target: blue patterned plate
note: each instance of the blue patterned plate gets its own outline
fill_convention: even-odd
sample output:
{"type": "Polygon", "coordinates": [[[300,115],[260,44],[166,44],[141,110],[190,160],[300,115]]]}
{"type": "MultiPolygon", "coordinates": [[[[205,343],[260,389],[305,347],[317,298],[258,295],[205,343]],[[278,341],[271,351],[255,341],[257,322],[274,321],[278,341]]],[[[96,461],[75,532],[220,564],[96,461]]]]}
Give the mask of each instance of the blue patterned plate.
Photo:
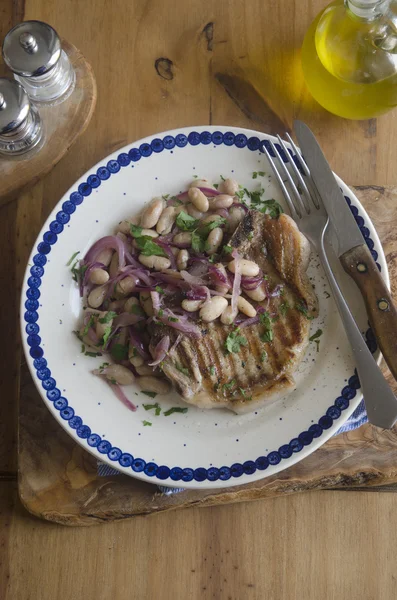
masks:
{"type": "MultiPolygon", "coordinates": [[[[349,347],[322,269],[316,256],[312,256],[309,274],[316,288],[320,304],[320,316],[312,325],[312,332],[323,329],[318,352],[316,344],[312,342],[296,375],[297,387],[293,393],[250,414],[237,416],[225,410],[203,411],[190,406],[187,413],[155,417],[144,410],[142,404],[147,398],[134,386],[127,388],[127,395],[139,406],[135,414],[120,403],[106,384],[91,373],[104,359],[87,357],[80,353],[81,345],[71,331],[76,330],[81,308],[79,295],[66,263],[77,249],[83,255],[95,240],[112,232],[119,221],[134,214],[154,196],[182,191],[195,175],[219,181],[220,175],[232,177],[251,190],[264,186],[267,197],[284,203],[280,193],[269,174],[259,181],[251,179],[254,171],[271,172],[262,150],[270,136],[258,132],[226,127],[198,127],[168,132],[142,140],[107,157],[76,182],[50,214],[34,246],[23,282],[21,320],[23,344],[30,370],[46,405],[61,425],[76,441],[97,458],[128,475],[152,482],[194,488],[223,487],[246,483],[271,475],[294,464],[315,450],[337,431],[357,406],[362,397],[349,347]],[[152,426],[144,426],[142,421],[150,421],[152,426]]],[[[338,180],[369,247],[388,283],[385,258],[373,225],[357,199],[343,182],[338,180]]],[[[367,321],[363,303],[354,285],[334,259],[335,270],[362,330],[367,330],[367,321]]],[[[164,408],[184,404],[175,394],[158,398],[164,408]]],[[[366,333],[371,350],[376,351],[376,344],[370,331],[366,333]]]]}

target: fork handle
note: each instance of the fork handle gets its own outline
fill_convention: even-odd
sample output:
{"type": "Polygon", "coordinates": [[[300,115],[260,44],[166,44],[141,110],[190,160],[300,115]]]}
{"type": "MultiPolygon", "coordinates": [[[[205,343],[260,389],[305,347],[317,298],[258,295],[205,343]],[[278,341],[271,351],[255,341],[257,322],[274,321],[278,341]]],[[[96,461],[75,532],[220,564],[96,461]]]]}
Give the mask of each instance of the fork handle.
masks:
{"type": "Polygon", "coordinates": [[[395,379],[397,379],[397,311],[393,303],[391,296],[366,244],[363,244],[352,249],[339,257],[344,269],[352,278],[359,288],[365,302],[370,323],[382,353],[395,379]]]}
{"type": "Polygon", "coordinates": [[[330,284],[334,299],[341,317],[347,336],[351,346],[363,394],[369,421],[374,425],[384,428],[391,428],[397,420],[397,399],[388,384],[374,358],[368,348],[344,298],[330,266],[324,247],[324,236],[326,229],[325,227],[320,243],[316,244],[316,248],[330,284]]]}

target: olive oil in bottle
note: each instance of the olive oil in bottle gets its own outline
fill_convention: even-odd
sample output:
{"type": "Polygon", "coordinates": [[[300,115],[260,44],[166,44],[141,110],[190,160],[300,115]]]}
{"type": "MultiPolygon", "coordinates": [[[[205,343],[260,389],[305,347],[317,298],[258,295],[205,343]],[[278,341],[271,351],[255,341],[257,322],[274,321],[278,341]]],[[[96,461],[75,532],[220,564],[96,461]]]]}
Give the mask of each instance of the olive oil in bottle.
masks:
{"type": "Polygon", "coordinates": [[[397,0],[335,0],[314,21],[307,32],[302,49],[302,64],[305,80],[312,95],[322,106],[332,113],[350,119],[368,119],[386,112],[397,105],[397,0]]]}

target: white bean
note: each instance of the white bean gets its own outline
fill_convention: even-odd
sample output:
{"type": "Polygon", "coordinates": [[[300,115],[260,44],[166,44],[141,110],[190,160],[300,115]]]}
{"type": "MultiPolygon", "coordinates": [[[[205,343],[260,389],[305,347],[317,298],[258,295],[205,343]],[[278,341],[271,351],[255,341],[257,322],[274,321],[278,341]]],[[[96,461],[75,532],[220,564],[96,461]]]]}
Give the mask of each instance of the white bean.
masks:
{"type": "Polygon", "coordinates": [[[99,268],[95,269],[93,269],[90,274],[90,281],[95,284],[97,285],[101,285],[105,284],[109,280],[109,276],[108,272],[103,269],[99,268]]]}
{"type": "Polygon", "coordinates": [[[192,300],[184,299],[181,304],[182,308],[188,312],[194,312],[200,309],[203,305],[204,301],[200,300],[192,300]]]}
{"type": "Polygon", "coordinates": [[[179,252],[179,248],[173,247],[174,246],[170,247],[171,251],[175,257],[177,256],[179,252]]]}
{"type": "Polygon", "coordinates": [[[103,312],[99,313],[96,324],[96,334],[98,338],[102,338],[105,334],[108,327],[112,325],[113,319],[113,318],[110,319],[103,323],[100,322],[100,320],[105,318],[108,314],[106,310],[103,312]]]}
{"type": "Polygon", "coordinates": [[[191,246],[192,236],[190,232],[183,232],[176,234],[173,239],[174,244],[185,244],[191,246]]]}
{"type": "Polygon", "coordinates": [[[209,204],[211,210],[213,210],[221,208],[229,208],[233,203],[233,197],[228,195],[222,194],[219,195],[214,197],[215,198],[210,199],[209,204]]]}
{"type": "Polygon", "coordinates": [[[172,227],[175,221],[177,215],[174,207],[170,206],[163,210],[159,219],[157,223],[156,228],[157,233],[161,235],[165,235],[171,232],[172,227]]]}
{"type": "Polygon", "coordinates": [[[126,300],[123,307],[125,312],[132,312],[133,307],[136,306],[140,307],[140,304],[138,298],[132,296],[126,300]]]}
{"type": "Polygon", "coordinates": [[[201,190],[196,187],[189,187],[188,194],[189,198],[194,205],[198,211],[207,212],[209,208],[209,203],[208,199],[201,190]]]}
{"type": "Polygon", "coordinates": [[[124,300],[114,300],[109,303],[109,310],[116,311],[116,312],[122,309],[124,304],[124,300]]]}
{"type": "Polygon", "coordinates": [[[106,371],[105,375],[107,379],[120,385],[129,385],[134,382],[135,378],[132,372],[124,366],[116,364],[106,367],[106,371]]]}
{"type": "Polygon", "coordinates": [[[206,241],[206,253],[210,255],[215,254],[218,250],[222,242],[223,238],[223,233],[222,229],[217,227],[210,232],[206,241]]]}
{"type": "Polygon", "coordinates": [[[239,189],[239,185],[237,181],[233,179],[229,178],[228,178],[223,181],[220,184],[218,189],[219,191],[231,196],[234,196],[239,189]]]}
{"type": "Polygon", "coordinates": [[[186,212],[192,217],[196,219],[201,219],[204,215],[204,213],[198,210],[193,204],[190,203],[186,205],[186,212]]]}
{"type": "Polygon", "coordinates": [[[131,364],[136,367],[142,366],[144,364],[144,360],[142,356],[138,353],[134,345],[130,342],[129,344],[129,348],[128,357],[131,364]]]}
{"type": "Polygon", "coordinates": [[[229,220],[228,218],[229,228],[231,233],[234,232],[237,227],[243,219],[245,214],[242,208],[240,207],[233,207],[233,205],[230,209],[229,214],[229,220]]]}
{"type": "Polygon", "coordinates": [[[88,297],[88,305],[93,308],[98,308],[103,302],[104,301],[107,290],[107,284],[93,288],[88,297]]]}
{"type": "Polygon", "coordinates": [[[145,364],[140,365],[142,366],[137,366],[136,369],[137,373],[142,376],[152,376],[156,377],[158,372],[158,376],[162,375],[161,374],[160,370],[154,371],[153,368],[145,364]]]}
{"type": "Polygon", "coordinates": [[[109,270],[110,277],[114,277],[117,275],[119,267],[119,261],[118,252],[114,252],[110,263],[109,270]]]}
{"type": "Polygon", "coordinates": [[[202,320],[206,322],[210,322],[215,320],[221,315],[228,305],[228,301],[224,298],[220,296],[215,296],[205,303],[201,309],[199,315],[202,320]]]}
{"type": "Polygon", "coordinates": [[[214,221],[217,221],[222,219],[222,216],[218,214],[210,214],[212,215],[207,215],[206,217],[202,219],[202,224],[208,224],[214,221]]]}
{"type": "Polygon", "coordinates": [[[221,322],[226,325],[230,325],[234,323],[235,318],[237,317],[238,311],[235,310],[233,311],[231,306],[227,306],[225,310],[223,312],[221,316],[221,322]]]}
{"type": "Polygon", "coordinates": [[[240,311],[247,316],[251,318],[255,317],[257,313],[256,309],[244,298],[240,295],[237,299],[237,306],[240,311]]]}
{"type": "Polygon", "coordinates": [[[139,216],[135,216],[128,219],[126,219],[120,222],[117,228],[118,231],[124,234],[129,235],[131,231],[131,225],[139,225],[140,220],[139,216]]]}
{"type": "Polygon", "coordinates": [[[189,187],[192,188],[202,187],[205,188],[212,188],[213,186],[211,182],[205,178],[200,178],[202,179],[197,179],[193,180],[189,187]]]}
{"type": "Polygon", "coordinates": [[[244,288],[244,293],[253,300],[259,302],[263,301],[266,297],[266,293],[265,288],[263,284],[262,284],[253,290],[245,290],[244,288]]]}
{"type": "Polygon", "coordinates": [[[165,202],[161,197],[157,197],[152,200],[147,208],[143,212],[141,219],[141,227],[149,229],[155,227],[165,206],[165,202]]]}
{"type": "Polygon", "coordinates": [[[114,296],[119,299],[128,295],[133,292],[135,288],[137,283],[137,279],[131,276],[127,276],[122,279],[117,283],[114,296]]]}
{"type": "Polygon", "coordinates": [[[103,264],[106,268],[110,264],[113,254],[113,249],[109,248],[107,248],[100,252],[98,256],[97,257],[96,261],[103,264]]]}
{"type": "Polygon", "coordinates": [[[150,229],[142,228],[141,235],[153,238],[155,238],[159,237],[158,233],[152,229],[150,229]]]}
{"type": "Polygon", "coordinates": [[[145,266],[154,270],[159,271],[170,268],[171,263],[169,259],[164,257],[156,256],[155,255],[147,256],[140,254],[138,258],[139,262],[145,266]]]}
{"type": "MultiPolygon", "coordinates": [[[[248,260],[244,259],[240,259],[239,262],[241,275],[251,277],[255,277],[259,272],[259,266],[255,262],[248,260]]],[[[233,273],[235,273],[236,263],[234,259],[228,263],[228,269],[233,273]]]]}
{"type": "Polygon", "coordinates": [[[159,394],[167,394],[171,389],[171,384],[166,380],[150,376],[143,376],[136,379],[139,386],[143,391],[147,391],[159,394]]]}
{"type": "Polygon", "coordinates": [[[176,279],[183,279],[181,274],[173,269],[165,269],[164,268],[163,273],[171,276],[175,278],[176,279]]]}
{"type": "Polygon", "coordinates": [[[146,315],[150,317],[154,315],[154,313],[152,301],[150,294],[150,292],[141,292],[139,295],[140,302],[142,307],[146,314],[146,315]]]}
{"type": "Polygon", "coordinates": [[[189,254],[187,250],[185,249],[181,249],[178,253],[176,259],[177,267],[180,271],[182,270],[186,270],[189,258],[189,254]]]}

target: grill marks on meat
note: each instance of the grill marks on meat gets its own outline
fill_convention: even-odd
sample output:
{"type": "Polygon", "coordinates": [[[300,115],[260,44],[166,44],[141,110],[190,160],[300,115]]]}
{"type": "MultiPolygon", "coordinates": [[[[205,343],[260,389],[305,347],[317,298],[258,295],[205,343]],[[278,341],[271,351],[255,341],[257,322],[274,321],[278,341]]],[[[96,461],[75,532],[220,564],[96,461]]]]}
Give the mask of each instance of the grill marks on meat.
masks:
{"type": "MultiPolygon", "coordinates": [[[[185,336],[175,350],[164,359],[162,366],[164,374],[172,381],[184,400],[202,408],[218,408],[225,407],[239,413],[252,411],[265,402],[268,398],[286,394],[294,388],[293,374],[303,357],[308,341],[310,326],[310,320],[296,308],[304,302],[310,315],[315,316],[317,312],[317,300],[306,273],[310,250],[309,244],[299,231],[291,218],[284,214],[274,220],[258,212],[249,212],[229,242],[243,257],[256,262],[267,276],[267,284],[271,292],[279,284],[283,284],[283,294],[259,303],[250,302],[263,305],[272,320],[273,342],[263,342],[261,338],[266,328],[260,323],[239,330],[247,340],[247,346],[241,346],[238,353],[225,353],[225,339],[236,328],[224,325],[218,321],[202,325],[202,336],[198,341],[185,336]],[[181,368],[189,370],[189,376],[181,372],[181,368]]],[[[175,329],[153,326],[151,344],[155,345],[164,334],[170,335],[173,340],[176,336],[175,329]]]]}

